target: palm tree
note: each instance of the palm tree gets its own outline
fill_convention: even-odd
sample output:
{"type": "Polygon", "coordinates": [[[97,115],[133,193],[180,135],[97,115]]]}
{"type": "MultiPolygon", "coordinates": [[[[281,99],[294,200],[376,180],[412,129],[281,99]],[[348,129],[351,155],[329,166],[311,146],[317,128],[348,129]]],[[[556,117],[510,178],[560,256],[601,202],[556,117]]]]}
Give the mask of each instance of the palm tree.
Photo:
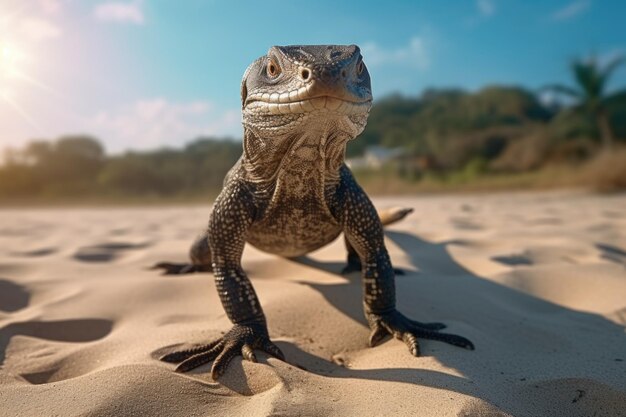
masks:
{"type": "Polygon", "coordinates": [[[606,63],[602,65],[594,55],[586,59],[576,59],[572,61],[571,66],[577,88],[573,88],[563,85],[555,85],[547,86],[546,89],[569,96],[577,102],[575,109],[586,113],[594,118],[605,148],[611,148],[614,138],[613,131],[610,124],[608,111],[606,105],[607,99],[609,98],[606,94],[606,87],[609,79],[614,70],[624,62],[624,57],[620,56],[615,57],[606,63]]]}

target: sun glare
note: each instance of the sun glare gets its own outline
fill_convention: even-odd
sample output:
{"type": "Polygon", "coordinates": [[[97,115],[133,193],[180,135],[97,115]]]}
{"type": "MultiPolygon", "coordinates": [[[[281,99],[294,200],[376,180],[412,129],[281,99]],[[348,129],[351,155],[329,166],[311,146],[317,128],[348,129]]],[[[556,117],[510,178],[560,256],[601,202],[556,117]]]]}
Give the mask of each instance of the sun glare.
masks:
{"type": "Polygon", "coordinates": [[[19,72],[19,66],[22,54],[13,46],[0,41],[0,91],[2,91],[7,88],[11,78],[15,78],[19,72]]]}
{"type": "Polygon", "coordinates": [[[18,81],[23,80],[29,82],[29,78],[24,75],[22,71],[22,67],[26,56],[21,49],[17,48],[16,46],[5,41],[0,40],[0,100],[8,105],[23,119],[32,126],[37,127],[36,123],[20,105],[16,100],[16,87],[18,87],[18,81]]]}

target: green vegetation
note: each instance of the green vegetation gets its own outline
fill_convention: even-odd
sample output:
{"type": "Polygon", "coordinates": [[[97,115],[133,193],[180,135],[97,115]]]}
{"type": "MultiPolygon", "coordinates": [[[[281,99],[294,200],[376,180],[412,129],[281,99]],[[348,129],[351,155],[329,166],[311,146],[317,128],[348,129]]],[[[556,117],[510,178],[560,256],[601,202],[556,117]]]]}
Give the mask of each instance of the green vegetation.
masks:
{"type": "Polygon", "coordinates": [[[607,108],[607,101],[611,98],[606,96],[606,86],[612,73],[623,61],[623,57],[615,57],[603,66],[595,56],[588,59],[577,59],[572,62],[571,67],[577,85],[577,89],[562,85],[554,85],[546,88],[564,95],[568,96],[576,101],[576,106],[571,110],[582,113],[594,119],[596,126],[600,133],[604,146],[609,149],[612,146],[614,139],[613,129],[609,119],[609,112],[607,108]]]}
{"type": "MultiPolygon", "coordinates": [[[[512,188],[587,187],[604,190],[626,188],[626,89],[609,95],[605,92],[608,77],[622,61],[617,58],[602,67],[595,59],[574,61],[572,68],[578,87],[550,86],[550,90],[566,94],[577,100],[570,106],[550,106],[542,103],[535,92],[512,86],[491,86],[474,93],[451,89],[426,91],[419,97],[390,96],[376,102],[372,109],[367,128],[360,137],[348,144],[347,158],[357,157],[373,146],[401,149],[400,155],[384,163],[382,167],[355,166],[354,170],[361,183],[371,192],[401,193],[419,191],[508,189],[512,188]]],[[[224,176],[241,154],[241,141],[227,139],[199,138],[180,149],[163,149],[108,156],[97,140],[87,136],[62,137],[54,142],[33,141],[22,149],[7,149],[0,170],[0,199],[2,203],[71,201],[94,202],[206,201],[219,191],[224,176]]]]}
{"type": "Polygon", "coordinates": [[[227,139],[214,139],[200,138],[181,149],[162,149],[146,152],[129,152],[122,155],[106,156],[98,141],[88,136],[62,137],[53,143],[40,141],[32,142],[23,149],[5,151],[5,164],[0,167],[0,200],[8,203],[69,201],[78,202],[144,202],[170,200],[177,201],[187,201],[192,200],[205,201],[219,191],[225,174],[241,155],[241,143],[227,139]]]}

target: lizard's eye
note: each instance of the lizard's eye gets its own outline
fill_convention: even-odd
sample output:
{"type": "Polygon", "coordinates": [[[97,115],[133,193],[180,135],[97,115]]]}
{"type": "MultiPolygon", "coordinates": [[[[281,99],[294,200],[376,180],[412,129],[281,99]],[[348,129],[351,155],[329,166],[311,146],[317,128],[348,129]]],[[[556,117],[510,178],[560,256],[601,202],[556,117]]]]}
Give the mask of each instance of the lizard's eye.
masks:
{"type": "Polygon", "coordinates": [[[280,73],[280,68],[274,60],[270,59],[269,58],[266,68],[267,75],[271,78],[276,78],[280,73]]]}
{"type": "Polygon", "coordinates": [[[356,69],[357,73],[357,75],[361,75],[363,73],[364,69],[364,64],[362,60],[360,60],[357,65],[356,69]]]}

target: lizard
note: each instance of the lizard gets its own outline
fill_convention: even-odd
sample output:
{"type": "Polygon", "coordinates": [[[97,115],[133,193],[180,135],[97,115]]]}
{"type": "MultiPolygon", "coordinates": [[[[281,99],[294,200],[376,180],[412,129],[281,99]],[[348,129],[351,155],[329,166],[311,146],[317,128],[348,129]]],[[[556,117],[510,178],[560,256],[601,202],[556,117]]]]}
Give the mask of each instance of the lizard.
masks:
{"type": "Polygon", "coordinates": [[[233,327],[221,337],[206,344],[172,352],[160,357],[163,361],[177,364],[176,371],[185,372],[212,361],[211,376],[215,381],[224,373],[232,359],[238,355],[249,361],[257,362],[255,348],[284,361],[284,354],[270,339],[265,316],[255,290],[241,265],[242,253],[246,242],[263,251],[290,258],[307,254],[331,242],[344,232],[348,255],[348,265],[344,271],[360,270],[362,275],[364,313],[370,328],[369,345],[373,347],[390,335],[405,342],[413,356],[419,356],[419,338],[436,340],[473,350],[472,342],[461,336],[440,332],[446,326],[441,323],[423,323],[408,318],[396,309],[395,273],[384,242],[383,221],[389,223],[406,215],[410,210],[398,210],[380,215],[345,163],[346,145],[364,130],[372,104],[371,79],[357,45],[295,45],[271,47],[266,55],[255,60],[245,71],[241,85],[242,122],[244,130],[242,155],[225,177],[223,189],[214,203],[207,229],[192,245],[189,264],[156,264],[172,275],[212,270],[221,303],[233,327]]]}

